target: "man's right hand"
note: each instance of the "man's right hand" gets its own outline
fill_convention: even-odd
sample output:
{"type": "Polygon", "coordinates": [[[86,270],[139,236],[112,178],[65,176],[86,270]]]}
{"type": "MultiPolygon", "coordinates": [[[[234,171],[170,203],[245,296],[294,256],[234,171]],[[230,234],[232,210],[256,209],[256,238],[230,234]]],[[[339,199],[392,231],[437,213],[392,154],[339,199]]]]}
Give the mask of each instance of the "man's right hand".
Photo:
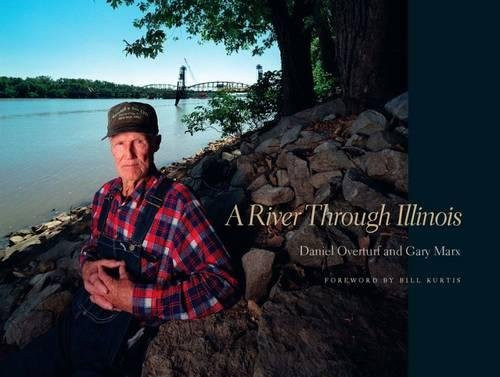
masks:
{"type": "Polygon", "coordinates": [[[91,261],[87,261],[83,264],[82,269],[82,277],[86,291],[92,296],[99,296],[104,295],[108,293],[108,289],[99,277],[98,272],[100,266],[111,268],[116,268],[120,266],[121,262],[116,260],[110,259],[101,259],[103,260],[91,261]]]}

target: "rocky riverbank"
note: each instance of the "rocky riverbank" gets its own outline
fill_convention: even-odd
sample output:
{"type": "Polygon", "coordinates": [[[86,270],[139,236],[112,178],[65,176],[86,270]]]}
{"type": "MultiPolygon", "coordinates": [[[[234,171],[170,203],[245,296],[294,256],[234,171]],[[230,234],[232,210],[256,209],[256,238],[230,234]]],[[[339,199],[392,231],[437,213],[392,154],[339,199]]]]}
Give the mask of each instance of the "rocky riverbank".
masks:
{"type": "MultiPolygon", "coordinates": [[[[383,277],[399,278],[406,274],[406,258],[340,254],[336,251],[338,246],[354,249],[398,246],[407,242],[407,229],[384,225],[375,233],[367,233],[366,227],[353,223],[336,226],[309,225],[311,218],[305,207],[309,204],[328,204],[329,210],[363,214],[385,205],[389,211],[407,200],[408,187],[407,168],[407,95],[403,94],[386,105],[384,114],[370,109],[356,116],[345,116],[345,108],[341,101],[332,101],[284,118],[260,130],[212,144],[198,155],[164,168],[165,174],[190,186],[203,203],[212,222],[225,243],[246,283],[244,295],[233,308],[204,319],[193,321],[175,321],[164,324],[148,349],[143,376],[400,376],[406,373],[406,353],[407,292],[405,284],[384,284],[383,277]],[[302,214],[295,224],[278,221],[239,226],[232,215],[236,205],[242,218],[248,218],[253,205],[266,210],[270,207],[275,214],[288,212],[302,214]],[[303,255],[301,245],[316,250],[334,250],[324,255],[303,255]]],[[[78,208],[34,229],[17,232],[10,237],[11,246],[1,252],[0,279],[0,320],[5,345],[23,346],[31,339],[47,330],[66,306],[79,282],[78,251],[88,234],[89,208],[78,208]]]]}

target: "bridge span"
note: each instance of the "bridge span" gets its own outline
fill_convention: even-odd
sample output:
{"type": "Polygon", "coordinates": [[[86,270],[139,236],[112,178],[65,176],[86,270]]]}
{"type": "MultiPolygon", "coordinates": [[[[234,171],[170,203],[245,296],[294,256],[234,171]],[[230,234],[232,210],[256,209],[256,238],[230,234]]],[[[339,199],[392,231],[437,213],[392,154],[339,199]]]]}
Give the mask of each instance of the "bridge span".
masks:
{"type": "MultiPolygon", "coordinates": [[[[150,84],[143,87],[175,91],[176,95],[175,105],[177,106],[179,102],[182,98],[186,98],[188,94],[192,95],[205,96],[206,92],[226,91],[231,92],[247,92],[249,85],[241,82],[227,81],[220,80],[198,83],[188,86],[186,84],[186,71],[188,68],[194,82],[194,75],[186,59],[185,60],[187,67],[183,65],[180,67],[178,80],[176,85],[170,84],[150,84]]],[[[257,64],[258,81],[262,78],[262,66],[257,64]]]]}
{"type": "MultiPolygon", "coordinates": [[[[248,89],[249,85],[241,82],[225,81],[211,81],[207,82],[199,83],[184,87],[184,91],[205,92],[210,92],[222,90],[233,92],[244,92],[248,89]]],[[[170,90],[174,91],[178,89],[178,85],[168,84],[149,84],[144,86],[144,88],[151,88],[165,90],[170,90]]]]}

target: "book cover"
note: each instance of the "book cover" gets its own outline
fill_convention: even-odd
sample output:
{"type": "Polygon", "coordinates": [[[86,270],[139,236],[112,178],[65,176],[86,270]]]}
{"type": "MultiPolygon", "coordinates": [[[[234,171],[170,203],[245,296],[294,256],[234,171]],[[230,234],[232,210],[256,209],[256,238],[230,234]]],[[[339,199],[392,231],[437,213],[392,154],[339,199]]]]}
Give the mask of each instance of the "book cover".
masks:
{"type": "MultiPolygon", "coordinates": [[[[221,42],[229,51],[272,49],[252,74],[258,78],[253,86],[236,77],[196,80],[203,56],[183,58],[169,84],[119,87],[96,81],[65,82],[48,77],[30,81],[20,65],[20,80],[9,65],[0,78],[0,126],[5,140],[18,140],[1,154],[3,191],[2,229],[9,228],[0,255],[0,323],[2,327],[0,362],[48,331],[61,317],[81,283],[79,256],[82,245],[88,240],[92,196],[108,176],[115,176],[107,142],[90,147],[84,143],[104,136],[108,109],[126,97],[151,104],[158,114],[163,143],[154,160],[165,176],[190,188],[230,256],[241,288],[236,302],[224,310],[201,319],[165,321],[141,351],[140,369],[128,372],[144,376],[463,376],[487,370],[486,351],[482,345],[496,316],[481,303],[491,299],[495,266],[493,221],[483,213],[495,204],[494,186],[487,178],[494,175],[493,139],[488,132],[495,95],[483,88],[493,78],[494,64],[486,53],[494,43],[487,11],[458,4],[449,5],[418,1],[289,1],[213,2],[213,6],[185,3],[186,11],[158,2],[126,9],[126,1],[108,1],[104,6],[117,12],[127,9],[129,20],[142,17],[142,33],[124,33],[126,53],[160,59],[182,53],[168,48],[161,31],[182,25],[175,39],[181,45],[194,35],[203,43],[221,42]],[[58,185],[65,188],[59,197],[25,203],[23,198],[36,196],[36,186],[48,191],[58,185]],[[46,139],[33,131],[35,121],[46,127],[46,139]],[[62,122],[80,124],[79,130],[63,127],[62,122]],[[22,211],[32,211],[32,220],[18,216],[22,211]],[[37,143],[28,148],[30,131],[37,143]],[[478,26],[468,23],[485,18],[478,26]],[[11,229],[22,223],[25,229],[11,229]],[[80,182],[74,187],[64,182],[80,182]]],[[[99,50],[78,55],[71,44],[59,46],[59,51],[89,62],[99,50]]],[[[30,54],[3,36],[6,55],[30,54]]],[[[33,30],[44,24],[42,11],[33,4],[33,30]]],[[[205,64],[207,72],[229,72],[242,62],[233,57],[227,71],[205,64]]],[[[139,60],[136,70],[156,72],[147,60],[139,60]]],[[[63,26],[52,26],[53,33],[62,33],[63,26]]],[[[12,17],[24,17],[12,6],[12,17]]],[[[101,10],[109,22],[116,16],[101,10]]],[[[57,75],[47,66],[47,76],[57,75]]]]}

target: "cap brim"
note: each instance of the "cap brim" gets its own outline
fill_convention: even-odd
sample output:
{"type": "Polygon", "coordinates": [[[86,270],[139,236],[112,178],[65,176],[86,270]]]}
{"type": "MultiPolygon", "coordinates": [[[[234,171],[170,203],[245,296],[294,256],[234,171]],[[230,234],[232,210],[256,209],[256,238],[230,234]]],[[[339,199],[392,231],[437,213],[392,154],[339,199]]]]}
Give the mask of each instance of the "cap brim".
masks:
{"type": "Polygon", "coordinates": [[[104,139],[109,138],[119,134],[119,133],[130,132],[137,132],[153,136],[159,134],[157,133],[152,133],[144,132],[144,130],[140,129],[139,129],[135,126],[131,126],[127,127],[124,127],[110,134],[109,131],[101,140],[101,141],[106,140],[104,139]]]}

